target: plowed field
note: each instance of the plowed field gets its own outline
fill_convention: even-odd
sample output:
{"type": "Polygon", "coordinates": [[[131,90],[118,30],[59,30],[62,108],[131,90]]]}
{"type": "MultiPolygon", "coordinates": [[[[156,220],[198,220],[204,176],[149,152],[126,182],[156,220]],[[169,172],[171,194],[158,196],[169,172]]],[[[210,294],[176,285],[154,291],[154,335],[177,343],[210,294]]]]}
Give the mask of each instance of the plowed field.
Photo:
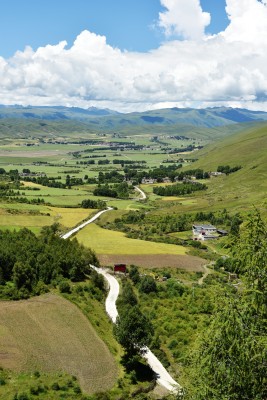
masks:
{"type": "Polygon", "coordinates": [[[84,392],[90,393],[111,388],[117,378],[117,370],[115,362],[107,347],[97,335],[88,320],[76,306],[57,295],[49,294],[23,301],[13,302],[0,302],[0,366],[17,371],[31,371],[38,370],[46,372],[63,371],[76,376],[84,392]]]}

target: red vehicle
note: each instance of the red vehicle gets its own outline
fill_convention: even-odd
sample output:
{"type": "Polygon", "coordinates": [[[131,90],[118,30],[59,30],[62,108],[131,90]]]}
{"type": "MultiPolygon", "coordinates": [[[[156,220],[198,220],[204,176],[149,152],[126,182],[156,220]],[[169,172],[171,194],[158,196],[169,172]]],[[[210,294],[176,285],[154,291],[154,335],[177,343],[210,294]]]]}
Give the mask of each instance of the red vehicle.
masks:
{"type": "Polygon", "coordinates": [[[126,264],[115,264],[114,267],[114,272],[119,272],[126,273],[126,264]]]}

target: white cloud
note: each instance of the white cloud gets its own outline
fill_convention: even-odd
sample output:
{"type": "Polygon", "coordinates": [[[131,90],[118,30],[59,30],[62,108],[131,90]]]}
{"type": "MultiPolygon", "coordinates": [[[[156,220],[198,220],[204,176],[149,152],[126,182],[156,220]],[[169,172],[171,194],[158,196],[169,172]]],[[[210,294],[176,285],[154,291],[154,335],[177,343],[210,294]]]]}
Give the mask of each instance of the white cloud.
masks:
{"type": "MultiPolygon", "coordinates": [[[[139,53],[122,51],[107,44],[106,38],[84,30],[69,49],[64,41],[54,46],[48,45],[35,51],[28,47],[22,52],[18,52],[9,60],[0,57],[0,92],[2,104],[64,105],[86,107],[92,106],[107,107],[124,111],[129,111],[171,106],[209,106],[221,104],[230,105],[240,105],[244,107],[267,109],[267,55],[266,51],[267,39],[267,4],[256,0],[227,0],[227,10],[230,22],[225,31],[211,37],[204,37],[200,40],[172,40],[164,42],[158,49],[145,53],[139,53]]],[[[169,4],[169,12],[173,11],[175,16],[177,1],[164,0],[165,4],[169,4]]],[[[205,25],[197,16],[196,24],[203,34],[205,25]]],[[[189,4],[199,6],[199,2],[186,0],[189,4]]]]}
{"type": "Polygon", "coordinates": [[[257,0],[226,0],[226,11],[231,22],[223,34],[228,41],[239,41],[249,43],[253,43],[257,46],[267,42],[267,4],[266,0],[261,1],[257,0]]]}
{"type": "Polygon", "coordinates": [[[190,39],[197,40],[204,36],[205,29],[210,23],[210,14],[202,11],[201,5],[199,0],[161,0],[161,4],[166,8],[166,11],[159,14],[159,26],[164,29],[167,36],[177,35],[182,37],[186,39],[190,39]]]}

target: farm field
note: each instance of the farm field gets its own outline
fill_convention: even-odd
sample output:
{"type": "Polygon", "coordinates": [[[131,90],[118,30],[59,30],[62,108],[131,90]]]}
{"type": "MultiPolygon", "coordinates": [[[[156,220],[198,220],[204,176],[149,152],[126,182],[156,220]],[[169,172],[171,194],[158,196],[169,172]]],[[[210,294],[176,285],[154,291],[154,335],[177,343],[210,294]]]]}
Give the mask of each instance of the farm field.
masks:
{"type": "Polygon", "coordinates": [[[0,366],[18,372],[32,372],[36,370],[44,372],[64,372],[77,377],[80,385],[85,392],[90,393],[111,388],[117,377],[117,369],[115,361],[107,347],[97,335],[88,320],[76,306],[59,296],[52,294],[48,294],[28,300],[15,302],[0,302],[0,366]]]}
{"type": "Polygon", "coordinates": [[[203,258],[186,255],[160,254],[153,254],[149,255],[147,254],[139,255],[141,254],[132,255],[124,254],[120,255],[116,254],[105,254],[105,255],[99,253],[98,258],[101,264],[105,266],[111,266],[117,263],[124,263],[128,265],[137,265],[141,267],[150,269],[152,268],[159,269],[164,268],[179,269],[188,271],[193,272],[203,272],[203,267],[207,262],[203,258]]]}
{"type": "Polygon", "coordinates": [[[91,209],[73,208],[64,208],[44,206],[39,206],[24,204],[1,204],[0,213],[0,229],[19,229],[26,227],[30,229],[35,233],[39,233],[42,227],[51,225],[54,223],[58,223],[66,229],[73,227],[85,219],[89,218],[96,210],[91,209]]]}
{"type": "Polygon", "coordinates": [[[143,257],[143,263],[147,256],[147,265],[157,265],[161,266],[165,263],[168,263],[168,257],[170,257],[169,262],[170,265],[180,266],[188,264],[189,260],[193,261],[193,264],[201,265],[204,261],[200,259],[199,260],[186,256],[186,247],[168,244],[152,242],[143,240],[133,239],[127,238],[124,233],[101,228],[95,224],[90,224],[80,231],[75,236],[82,245],[92,248],[100,258],[108,263],[112,260],[116,260],[116,258],[110,257],[119,255],[121,260],[124,256],[129,262],[135,263],[139,259],[140,262],[143,257]],[[102,255],[109,256],[107,259],[102,255]]]}

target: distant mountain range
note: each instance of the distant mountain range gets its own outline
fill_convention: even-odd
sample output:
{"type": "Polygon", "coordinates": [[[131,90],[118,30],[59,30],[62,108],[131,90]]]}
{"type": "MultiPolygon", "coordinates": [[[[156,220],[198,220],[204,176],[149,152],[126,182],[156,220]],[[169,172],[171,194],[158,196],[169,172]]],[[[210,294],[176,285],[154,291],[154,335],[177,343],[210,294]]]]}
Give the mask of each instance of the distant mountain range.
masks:
{"type": "Polygon", "coordinates": [[[179,124],[212,128],[237,123],[253,122],[267,120],[267,113],[260,111],[252,111],[244,109],[219,107],[215,108],[198,109],[186,108],[173,108],[123,114],[107,109],[100,109],[93,107],[86,109],[75,107],[53,106],[55,107],[16,106],[8,106],[0,105],[0,119],[7,118],[34,119],[38,119],[54,121],[74,120],[105,129],[116,129],[135,125],[142,126],[153,126],[157,125],[164,126],[179,124]]]}

